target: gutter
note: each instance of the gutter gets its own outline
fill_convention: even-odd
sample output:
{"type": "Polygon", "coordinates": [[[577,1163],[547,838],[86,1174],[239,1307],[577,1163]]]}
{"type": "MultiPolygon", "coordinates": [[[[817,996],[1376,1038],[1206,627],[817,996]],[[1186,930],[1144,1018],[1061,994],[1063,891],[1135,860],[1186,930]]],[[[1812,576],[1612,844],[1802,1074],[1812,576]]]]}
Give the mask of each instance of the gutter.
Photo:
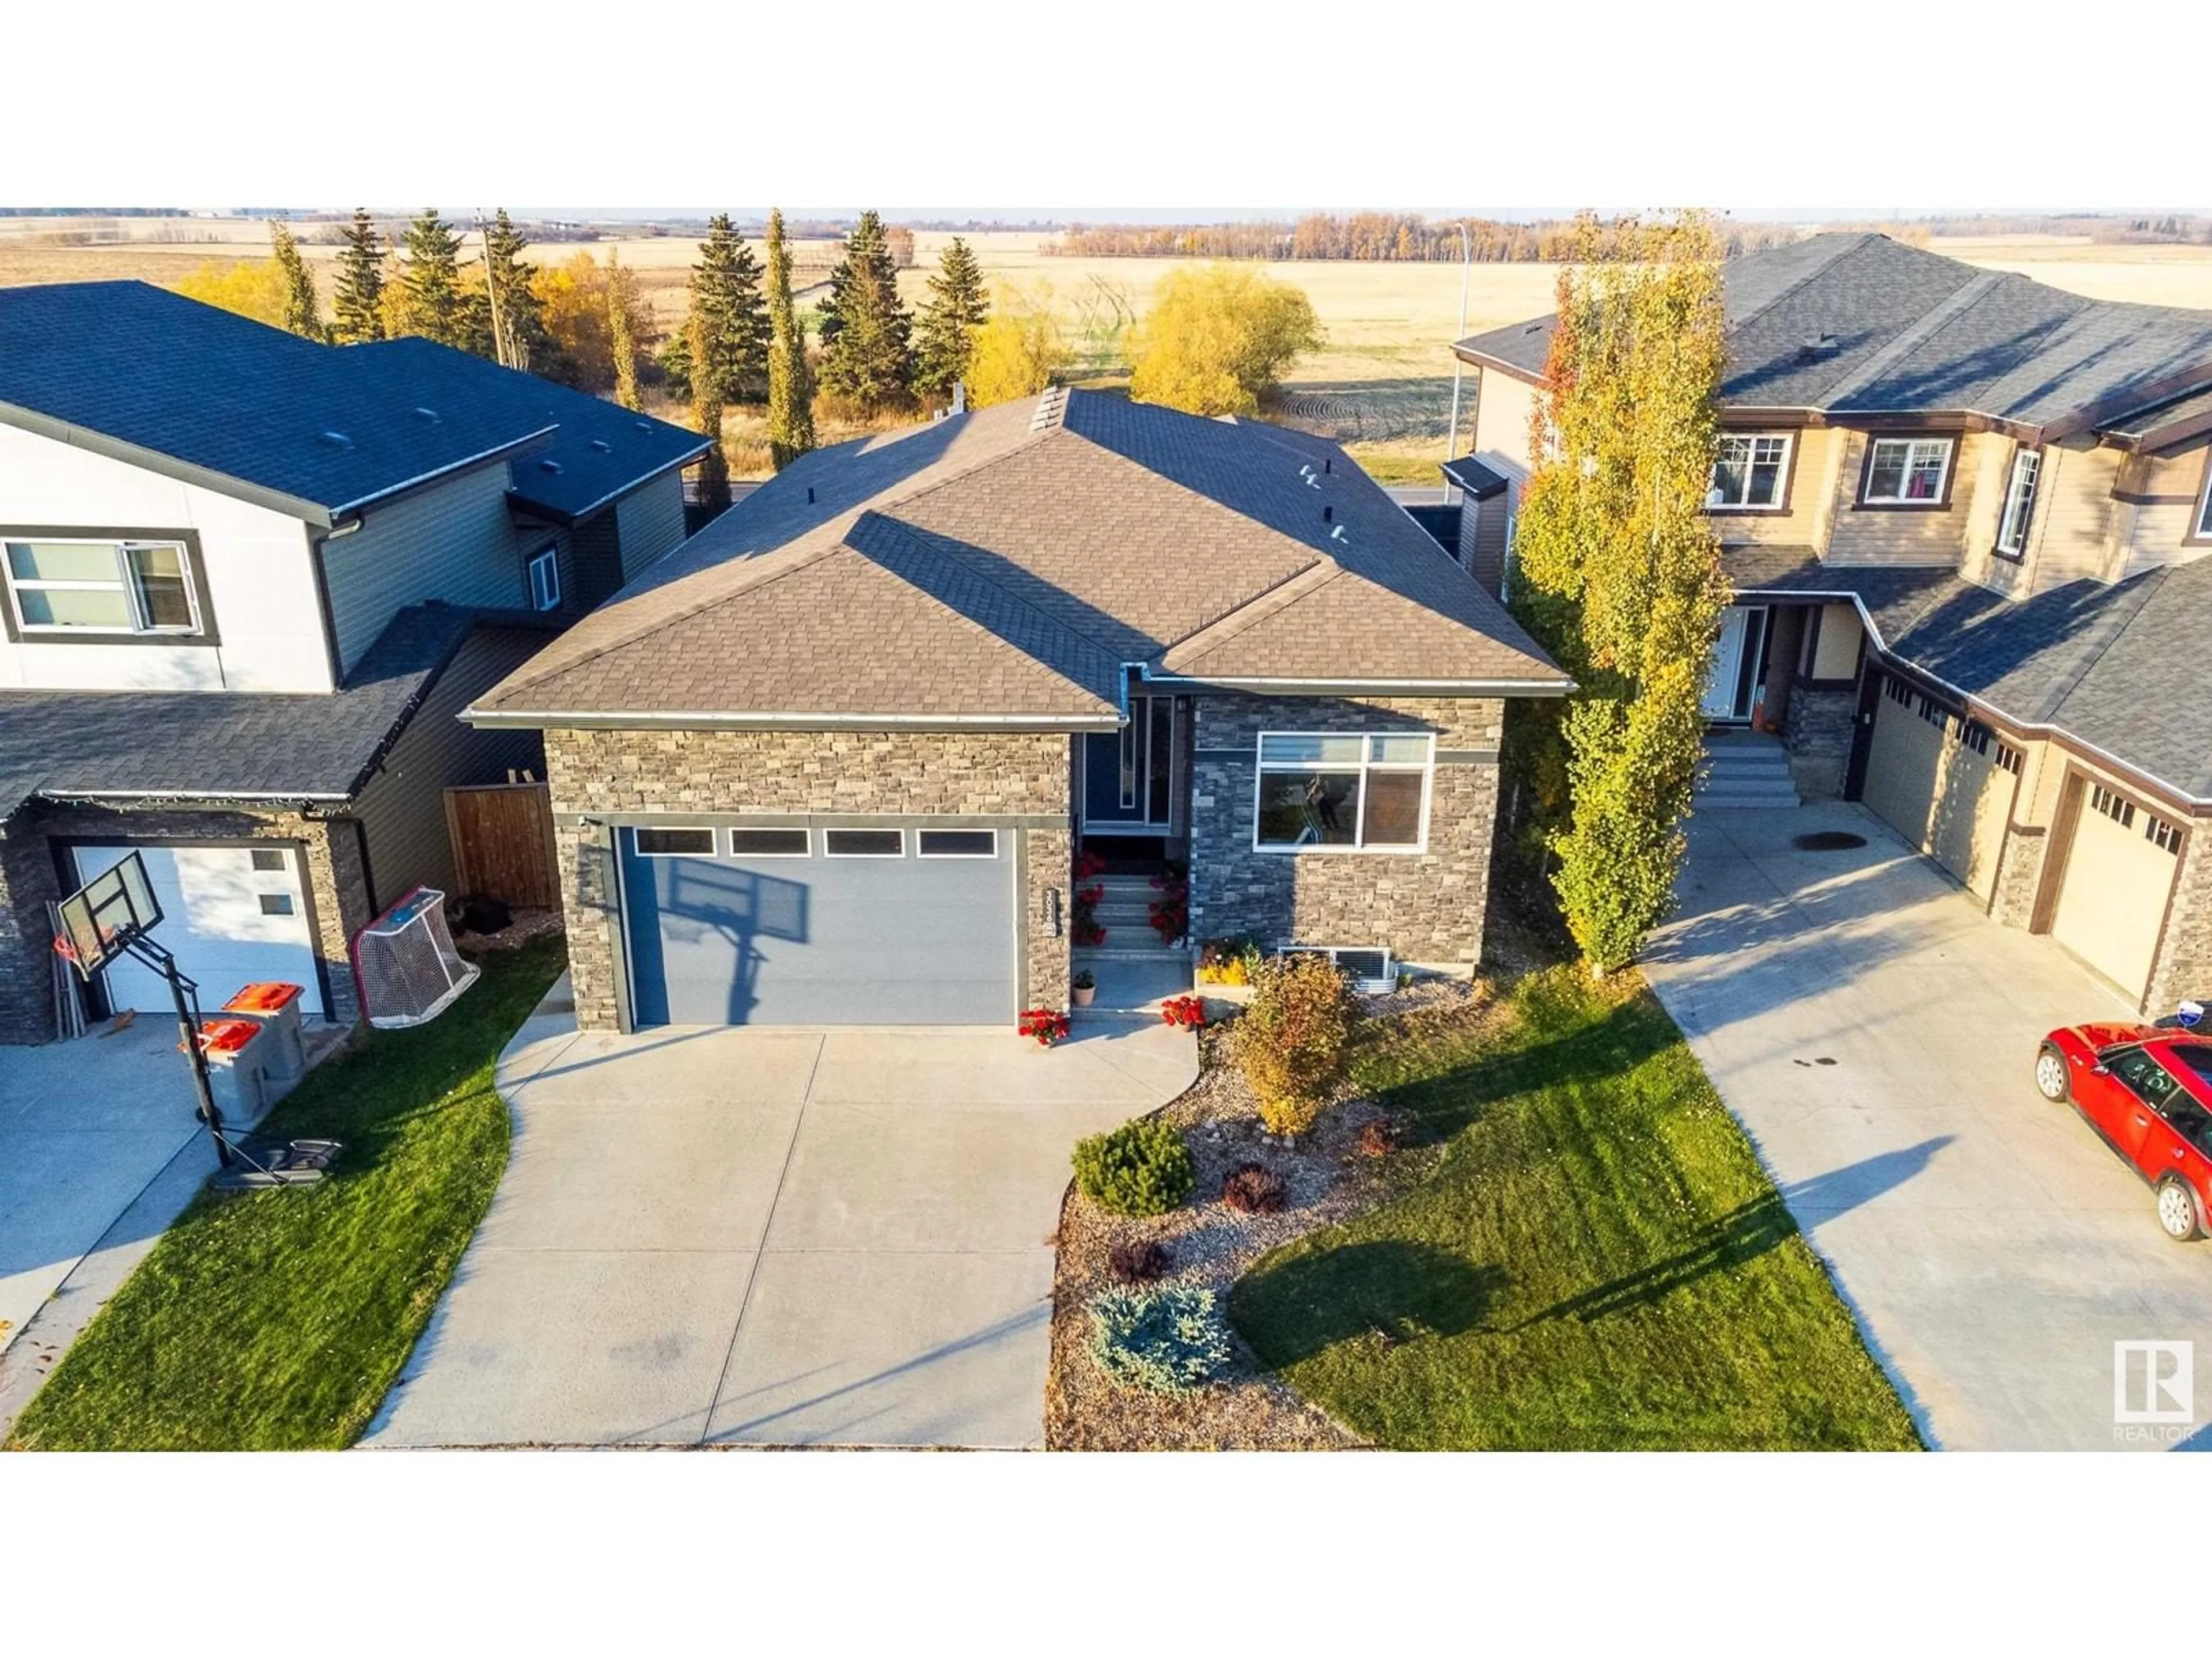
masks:
{"type": "Polygon", "coordinates": [[[582,507],[565,510],[533,499],[520,489],[509,487],[508,497],[533,514],[550,519],[557,524],[572,527],[667,471],[687,465],[707,453],[713,447],[704,440],[689,452],[628,481],[617,489],[582,507]]]}
{"type": "Polygon", "coordinates": [[[1304,678],[1236,677],[1191,677],[1169,673],[1146,674],[1147,683],[1185,688],[1319,695],[1370,693],[1429,696],[1460,696],[1496,697],[1549,697],[1567,696],[1576,688],[1571,678],[1553,679],[1328,679],[1304,678]]]}
{"type": "Polygon", "coordinates": [[[1126,721],[1120,714],[1087,715],[927,714],[761,712],[714,713],[671,711],[622,714],[486,709],[472,706],[461,711],[459,719],[479,728],[623,730],[972,731],[1045,732],[1118,731],[1126,721]]]}
{"type": "Polygon", "coordinates": [[[2191,809],[2212,809],[2212,797],[2199,796],[2116,756],[2054,721],[2021,719],[1986,699],[1946,680],[1896,652],[1886,641],[1859,594],[1849,591],[1751,589],[1738,590],[1737,597],[1788,602],[1810,600],[1851,603],[1878,658],[1887,666],[1899,668],[1952,696],[1968,709],[1986,712],[2008,728],[2026,735],[2059,738],[2115,770],[2191,809]]]}

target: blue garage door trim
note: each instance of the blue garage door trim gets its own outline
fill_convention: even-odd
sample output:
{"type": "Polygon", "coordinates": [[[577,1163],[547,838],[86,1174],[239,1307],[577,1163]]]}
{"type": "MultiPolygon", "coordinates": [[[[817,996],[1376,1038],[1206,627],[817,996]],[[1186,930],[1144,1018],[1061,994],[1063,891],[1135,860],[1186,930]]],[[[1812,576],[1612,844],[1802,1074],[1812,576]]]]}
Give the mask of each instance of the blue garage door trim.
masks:
{"type": "Polygon", "coordinates": [[[716,856],[641,856],[631,829],[620,831],[633,1024],[1004,1024],[1018,1012],[1013,899],[1014,831],[999,830],[995,857],[919,858],[911,823],[899,858],[824,858],[821,830],[810,831],[807,857],[729,857],[726,831],[715,831],[716,856]]]}

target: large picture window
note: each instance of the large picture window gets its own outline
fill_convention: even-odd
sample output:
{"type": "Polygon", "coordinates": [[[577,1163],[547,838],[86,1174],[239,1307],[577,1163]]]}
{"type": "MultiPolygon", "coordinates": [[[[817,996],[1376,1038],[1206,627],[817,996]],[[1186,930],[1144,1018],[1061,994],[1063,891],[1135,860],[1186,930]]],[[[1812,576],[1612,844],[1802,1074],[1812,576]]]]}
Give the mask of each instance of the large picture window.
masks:
{"type": "Polygon", "coordinates": [[[2024,556],[2032,522],[2039,476],[2041,457],[2039,452],[2023,448],[2014,453],[2009,474],[1996,544],[1997,552],[2015,559],[2024,556]]]}
{"type": "Polygon", "coordinates": [[[1790,441],[1789,436],[1724,434],[1720,437],[1705,505],[1710,509],[1779,511],[1784,501],[1790,441]]]}
{"type": "Polygon", "coordinates": [[[1862,502],[1875,505],[1940,505],[1943,500],[1954,449],[1954,440],[1947,438],[1876,439],[1871,444],[1862,502]]]}
{"type": "Polygon", "coordinates": [[[1265,850],[1413,851],[1425,844],[1434,739],[1430,734],[1267,734],[1260,736],[1255,847],[1265,850]]]}
{"type": "Polygon", "coordinates": [[[181,543],[64,539],[7,540],[4,565],[14,622],[27,634],[198,634],[202,629],[185,547],[181,543]]]}

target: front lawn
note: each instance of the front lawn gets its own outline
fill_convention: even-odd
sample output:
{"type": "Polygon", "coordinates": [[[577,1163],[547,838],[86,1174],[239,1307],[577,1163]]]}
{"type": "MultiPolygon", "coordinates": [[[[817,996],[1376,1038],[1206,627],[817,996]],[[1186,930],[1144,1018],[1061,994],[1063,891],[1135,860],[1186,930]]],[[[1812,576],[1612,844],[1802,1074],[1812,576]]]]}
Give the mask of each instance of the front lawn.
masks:
{"type": "Polygon", "coordinates": [[[438,1020],[413,1030],[369,1033],[351,1054],[315,1069],[261,1127],[270,1136],[337,1138],[347,1147],[333,1176],[317,1187],[219,1198],[204,1193],[163,1237],[67,1354],[19,1421],[14,1445],[46,1449],[241,1449],[346,1447],[364,1431],[423,1328],[506,1168],[509,1119],[492,1085],[495,1057],[562,967],[562,942],[552,939],[487,957],[480,981],[438,1020]]]}
{"type": "Polygon", "coordinates": [[[1919,1444],[1911,1422],[1759,1164],[1670,1020],[1632,975],[1601,990],[1568,968],[1528,975],[1499,1008],[1370,1022],[1355,1058],[1355,1077],[1413,1133],[1407,1188],[1388,1202],[1267,1256],[1235,1287],[1231,1316],[1261,1358],[1304,1395],[1379,1444],[1404,1449],[1904,1449],[1919,1444]]]}

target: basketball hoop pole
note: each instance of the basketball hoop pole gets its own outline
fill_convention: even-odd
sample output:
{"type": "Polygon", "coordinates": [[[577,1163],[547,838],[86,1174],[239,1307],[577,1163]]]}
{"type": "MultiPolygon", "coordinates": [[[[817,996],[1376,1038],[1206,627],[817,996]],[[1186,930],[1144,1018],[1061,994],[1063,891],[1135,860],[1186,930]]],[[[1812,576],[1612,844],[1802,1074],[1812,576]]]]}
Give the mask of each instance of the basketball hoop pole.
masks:
{"type": "Polygon", "coordinates": [[[228,1170],[234,1161],[213,1095],[194,1009],[196,990],[179,970],[172,954],[141,936],[125,944],[124,950],[161,974],[170,988],[181,1040],[191,1069],[198,1103],[198,1115],[208,1127],[221,1167],[228,1170]]]}

